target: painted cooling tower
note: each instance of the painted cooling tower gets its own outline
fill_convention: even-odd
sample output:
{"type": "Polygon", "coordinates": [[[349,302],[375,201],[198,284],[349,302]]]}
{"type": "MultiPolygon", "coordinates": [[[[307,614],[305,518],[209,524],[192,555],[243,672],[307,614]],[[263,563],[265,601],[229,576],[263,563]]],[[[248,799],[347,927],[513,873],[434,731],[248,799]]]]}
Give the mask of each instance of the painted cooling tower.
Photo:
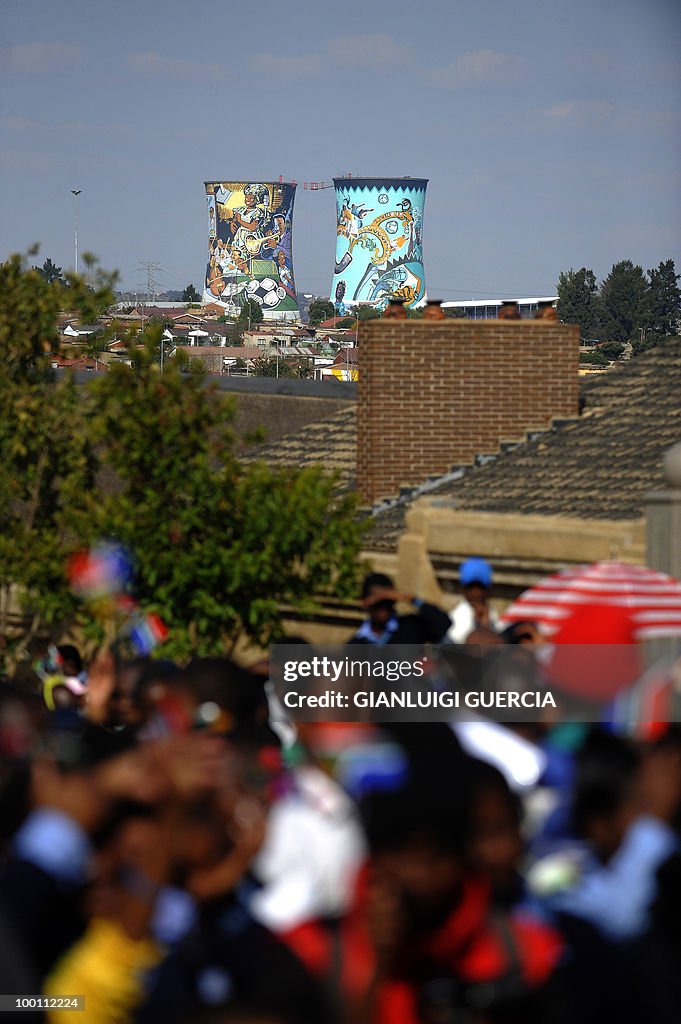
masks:
{"type": "Polygon", "coordinates": [[[426,292],[422,250],[423,213],[427,183],[427,179],[405,178],[334,178],[337,208],[337,236],[336,259],[331,298],[340,314],[355,303],[373,303],[382,308],[392,297],[401,299],[410,307],[424,300],[426,292]]]}
{"type": "Polygon", "coordinates": [[[296,184],[276,182],[228,182],[205,182],[209,224],[208,260],[203,296],[204,303],[216,303],[225,309],[226,314],[237,316],[246,299],[253,299],[261,305],[265,320],[299,320],[294,279],[291,239],[296,184]]]}

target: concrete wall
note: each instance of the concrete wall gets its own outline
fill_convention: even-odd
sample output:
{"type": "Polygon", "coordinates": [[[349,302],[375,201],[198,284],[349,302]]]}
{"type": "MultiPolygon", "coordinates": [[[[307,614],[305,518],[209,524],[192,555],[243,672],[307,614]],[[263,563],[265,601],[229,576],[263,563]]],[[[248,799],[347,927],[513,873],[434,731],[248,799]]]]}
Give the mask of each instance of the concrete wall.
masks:
{"type": "Polygon", "coordinates": [[[405,531],[399,540],[396,575],[399,588],[412,591],[446,607],[452,603],[446,594],[458,590],[458,568],[462,560],[474,555],[485,557],[494,567],[496,594],[504,605],[541,578],[567,566],[613,558],[628,563],[641,564],[645,563],[645,520],[587,520],[561,516],[513,515],[460,510],[437,499],[422,498],[408,511],[405,531]]]}

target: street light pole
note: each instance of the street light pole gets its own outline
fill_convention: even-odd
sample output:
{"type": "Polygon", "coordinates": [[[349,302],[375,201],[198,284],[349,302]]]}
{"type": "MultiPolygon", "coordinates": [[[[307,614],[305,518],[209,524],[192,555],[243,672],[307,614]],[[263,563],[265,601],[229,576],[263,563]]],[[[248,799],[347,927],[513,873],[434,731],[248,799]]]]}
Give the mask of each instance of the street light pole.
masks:
{"type": "Polygon", "coordinates": [[[78,208],[77,197],[81,194],[82,190],[80,189],[72,189],[71,192],[74,197],[74,242],[75,258],[74,265],[76,276],[78,273],[78,208]]]}

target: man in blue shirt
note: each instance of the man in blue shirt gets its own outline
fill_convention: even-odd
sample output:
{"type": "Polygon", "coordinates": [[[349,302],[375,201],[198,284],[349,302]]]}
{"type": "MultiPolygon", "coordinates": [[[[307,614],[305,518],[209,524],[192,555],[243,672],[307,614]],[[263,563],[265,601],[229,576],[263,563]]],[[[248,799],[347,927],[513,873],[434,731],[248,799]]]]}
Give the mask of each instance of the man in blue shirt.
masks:
{"type": "Polygon", "coordinates": [[[449,616],[436,606],[427,603],[416,597],[399,592],[395,589],[393,581],[386,575],[379,573],[371,573],[364,580],[361,592],[361,602],[369,616],[348,642],[355,644],[411,644],[436,643],[441,641],[451,624],[449,616]],[[398,616],[395,607],[399,601],[414,605],[415,613],[398,616]]]}

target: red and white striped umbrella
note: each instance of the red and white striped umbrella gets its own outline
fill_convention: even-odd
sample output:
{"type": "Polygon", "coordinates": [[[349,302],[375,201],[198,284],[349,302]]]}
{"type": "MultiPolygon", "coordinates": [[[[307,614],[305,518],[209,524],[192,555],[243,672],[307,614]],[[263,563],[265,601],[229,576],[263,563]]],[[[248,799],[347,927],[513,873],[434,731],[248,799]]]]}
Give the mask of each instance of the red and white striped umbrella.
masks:
{"type": "MultiPolygon", "coordinates": [[[[558,634],[569,632],[569,620],[576,615],[583,624],[589,619],[588,610],[593,610],[594,640],[570,638],[569,643],[598,642],[599,609],[609,608],[608,622],[613,622],[612,610],[621,608],[621,624],[627,626],[633,641],[681,635],[681,583],[665,573],[645,567],[610,561],[602,561],[593,564],[577,566],[552,575],[520,595],[503,614],[501,622],[535,621],[546,635],[560,641],[558,634]]],[[[600,643],[609,642],[604,636],[600,643]]],[[[623,642],[619,639],[610,642],[623,642]]]]}

